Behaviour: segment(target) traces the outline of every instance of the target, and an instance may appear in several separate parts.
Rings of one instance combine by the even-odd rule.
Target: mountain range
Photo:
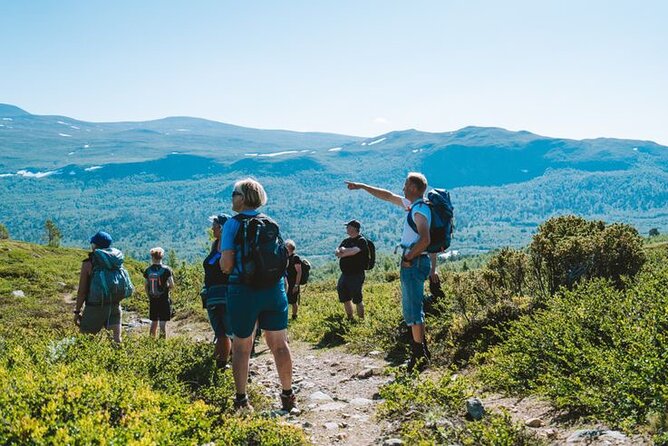
[[[235,180],[250,174],[264,183],[271,199],[266,210],[276,217],[287,236],[295,239],[301,251],[312,256],[329,254],[345,234],[339,224],[351,218],[361,219],[365,233],[379,241],[381,249],[390,249],[399,236],[402,212],[361,193],[346,191],[343,179],[367,182],[399,192],[406,172],[413,170],[425,172],[431,185],[450,189],[456,209],[458,231],[452,248],[465,252],[481,252],[501,246],[525,244],[535,227],[551,215],[569,213],[634,224],[642,231],[668,224],[668,148],[652,142],[603,138],[586,140],[551,138],[524,131],[515,132],[497,128],[467,127],[453,132],[431,133],[412,130],[396,131],[368,138],[334,134],[251,129],[197,118],[175,117],[143,122],[90,123],[62,116],[35,116],[13,105],[0,104],[0,219],[14,237],[38,242],[43,232],[42,221],[51,217],[61,228],[66,243],[82,245],[89,234],[103,227],[115,234],[120,244],[140,256],[155,243],[173,249],[184,258],[197,258],[206,244],[206,216],[229,210],[229,193]]]

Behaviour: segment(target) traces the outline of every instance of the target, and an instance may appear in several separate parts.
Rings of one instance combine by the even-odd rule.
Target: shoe
[[[429,363],[429,358],[425,352],[424,344],[422,343],[415,342],[411,339],[411,356],[409,360],[407,365],[407,369],[409,373],[416,369],[420,372],[424,371],[427,367]]]
[[[291,318],[293,320],[297,320],[297,314],[293,314]]]
[[[250,404],[247,397],[242,400],[236,400],[236,398],[233,402],[233,407],[236,412],[242,414],[250,414],[254,412],[254,408]]]
[[[296,407],[296,397],[294,393],[294,392],[289,395],[287,395],[281,394],[282,411],[283,410],[289,412],[294,408]]]

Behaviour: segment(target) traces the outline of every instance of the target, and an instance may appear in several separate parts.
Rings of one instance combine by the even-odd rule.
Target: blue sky
[[[468,125],[495,126],[559,137],[584,138],[604,136],[653,140],[668,145],[668,1],[563,0],[553,1],[486,0],[396,1],[144,1],[0,1],[0,102],[15,104],[35,114],[60,114],[88,121],[148,120],[168,116],[196,116],[250,127],[332,132],[368,136],[409,128],[430,131],[451,131]]]

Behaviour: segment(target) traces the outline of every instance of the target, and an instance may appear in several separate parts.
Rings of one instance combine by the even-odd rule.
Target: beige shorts
[[[80,331],[83,333],[90,333],[94,334],[99,332],[103,328],[110,329],[121,324],[121,318],[122,312],[120,304],[106,304],[108,305],[92,306],[86,305],[83,312],[80,327]]]

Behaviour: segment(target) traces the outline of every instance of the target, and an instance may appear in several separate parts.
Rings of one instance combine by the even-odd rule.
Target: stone
[[[358,373],[356,376],[357,378],[362,379],[367,379],[373,376],[373,369],[369,368],[366,368]]]
[[[301,410],[296,407],[294,407],[290,410],[289,414],[292,416],[298,416],[302,414]]]
[[[311,423],[307,421],[306,421],[302,423],[302,427],[305,428],[309,428],[313,427],[312,423]]]
[[[528,427],[534,428],[538,428],[544,425],[543,421],[539,418],[530,418],[525,421],[525,425]]]
[[[59,281],[60,282],[56,282],[56,285],[61,288],[65,288],[66,287],[66,283]]]
[[[21,298],[25,297],[25,295],[24,291],[20,290],[14,290],[13,292],[12,290],[11,296],[15,298]]]
[[[347,438],[347,434],[345,433],[340,433],[336,436],[337,440],[342,441],[346,439]]]
[[[310,401],[320,401],[324,402],[325,401],[330,402],[328,401],[333,401],[333,398],[325,393],[320,391],[316,391],[309,396]]]
[[[325,404],[313,409],[315,411],[324,412],[341,410],[347,406],[345,403],[339,402],[334,402]]]
[[[340,428],[344,428],[344,429],[349,427],[349,424],[345,422],[340,422],[339,425]]]
[[[567,444],[579,443],[590,444],[594,441],[600,442],[603,444],[615,444],[613,442],[624,442],[628,440],[628,437],[621,432],[601,429],[593,429],[591,430],[579,430],[570,435],[566,441]]]
[[[396,438],[392,438],[388,439],[383,442],[383,446],[399,446],[404,444],[403,440]]]
[[[483,418],[485,411],[482,403],[480,399],[474,397],[470,398],[466,401],[466,410],[468,415],[474,420],[479,420]]]
[[[328,423],[324,423],[324,425],[325,429],[330,430],[338,430],[339,428],[339,424],[334,422],[326,422]]]
[[[329,365],[332,367],[338,367],[340,364],[337,362],[333,362]]]
[[[377,350],[376,350],[369,352],[368,355],[371,356],[378,356],[382,355],[382,352]]]
[[[153,322],[150,319],[142,318],[140,319],[140,323],[145,324],[150,324]]]
[[[549,428],[551,429],[546,429],[544,432],[547,438],[553,439],[554,438],[557,436],[557,432],[555,429]]]
[[[353,406],[361,407],[362,406],[366,406],[370,405],[374,403],[372,400],[364,398],[355,398],[349,401],[349,403]]]

